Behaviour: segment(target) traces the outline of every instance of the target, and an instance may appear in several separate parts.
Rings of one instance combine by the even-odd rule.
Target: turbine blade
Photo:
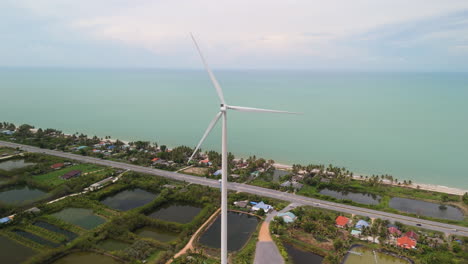
[[[246,112],[261,112],[272,113],[276,113],[295,114],[301,114],[303,113],[284,111],[279,110],[275,110],[256,108],[248,107],[236,106],[232,106],[228,105],[227,108],[229,109]]]
[[[213,73],[209,67],[204,57],[198,44],[196,40],[192,34],[190,34],[193,41],[197,49],[203,63],[207,72],[208,72],[210,78],[213,84],[216,89],[218,96],[222,104],[225,104],[224,95],[223,97],[223,92],[218,82]]]
[[[219,112],[213,119],[210,123],[204,134],[199,142],[190,158],[189,157],[188,163],[190,162],[202,144],[213,128],[217,122],[220,118],[222,114],[222,112]]]

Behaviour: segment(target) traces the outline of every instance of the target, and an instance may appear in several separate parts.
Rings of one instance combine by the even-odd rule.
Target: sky
[[[355,0],[351,1],[335,0],[320,1],[312,0],[173,0],[169,1],[153,0],[0,0],[0,67],[158,68],[199,69],[202,65],[190,37],[190,31],[195,35],[210,65],[216,69],[286,69],[376,71],[468,71],[468,0]]]

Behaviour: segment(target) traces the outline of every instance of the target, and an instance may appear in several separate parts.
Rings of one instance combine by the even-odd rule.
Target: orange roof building
[[[50,166],[52,169],[58,169],[64,166],[64,163],[57,163]]]
[[[412,249],[416,247],[417,242],[414,240],[406,236],[404,236],[397,239],[397,245],[400,247],[408,249]]]
[[[342,216],[338,216],[336,219],[336,226],[340,227],[344,227],[348,224],[349,220],[349,218]]]
[[[154,158],[150,161],[154,162],[159,160],[159,158]]]

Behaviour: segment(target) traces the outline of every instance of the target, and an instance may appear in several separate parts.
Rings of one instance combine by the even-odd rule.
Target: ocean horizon
[[[321,164],[345,167],[358,174],[390,174],[401,180],[468,189],[467,173],[464,165],[468,159],[468,103],[468,73],[454,73],[340,72],[235,70],[214,71],[224,91],[227,104],[301,112],[304,115],[291,115],[229,112],[228,119],[229,132],[228,139],[229,150],[239,158],[254,155],[286,164]],[[25,123],[44,128],[55,128],[67,133],[81,132],[89,135],[110,136],[124,140],[148,140],[173,147],[180,145],[195,146],[209,123],[219,109],[219,101],[206,73],[202,70],[124,69],[70,69],[0,68],[0,87],[1,91],[0,120],[18,124]],[[220,126],[218,125],[202,148],[220,151]]]

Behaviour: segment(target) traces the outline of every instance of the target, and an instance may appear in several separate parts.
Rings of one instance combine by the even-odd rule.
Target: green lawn
[[[67,180],[61,179],[63,178],[59,177],[66,173],[73,170],[79,170],[83,173],[94,171],[101,169],[99,166],[91,164],[77,164],[79,165],[74,165],[66,168],[50,172],[45,174],[37,175],[33,176],[33,179],[39,183],[48,185],[53,186],[57,186],[65,182]]]

